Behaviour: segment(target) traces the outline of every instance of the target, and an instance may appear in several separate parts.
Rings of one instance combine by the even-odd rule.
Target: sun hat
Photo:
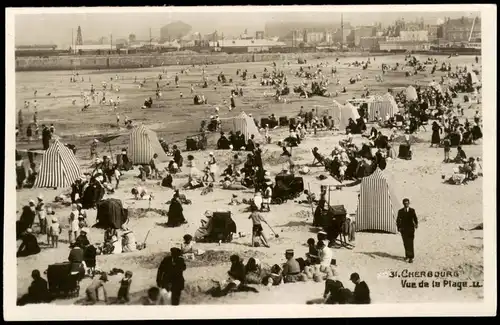
[[[213,212],[209,210],[205,211],[204,215],[207,217],[212,217],[213,216]]]
[[[53,218],[52,216],[52,222],[54,223],[58,222],[58,218],[54,216]]]
[[[35,205],[35,201],[32,199],[29,200],[29,205]]]
[[[43,200],[43,195],[41,194],[40,193],[37,197],[37,199],[42,200]]]

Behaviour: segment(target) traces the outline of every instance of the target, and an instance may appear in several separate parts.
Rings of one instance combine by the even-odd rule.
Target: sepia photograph
[[[6,320],[285,318],[367,316],[492,316],[496,314],[496,5],[465,5],[352,6],[15,8],[6,8],[6,101],[4,229],[4,312]]]

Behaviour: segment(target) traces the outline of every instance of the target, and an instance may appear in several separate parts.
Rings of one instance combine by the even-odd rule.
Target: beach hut
[[[247,141],[251,135],[254,135],[256,141],[262,141],[263,139],[252,117],[248,116],[244,111],[239,116],[233,119],[233,129],[236,133],[236,131],[240,131],[244,136]]]
[[[332,116],[334,119],[336,128],[340,130],[344,129],[348,126],[349,122],[348,122],[350,117],[355,121],[360,117],[356,107],[350,103],[346,103],[346,105],[342,105],[335,100],[333,102],[333,112]]]
[[[80,177],[81,173],[79,164],[73,152],[58,140],[56,139],[43,155],[40,166],[40,170],[34,183],[34,187],[41,188],[65,188],[70,186],[74,181]]]
[[[400,203],[391,184],[393,184],[389,179],[388,175],[383,171],[378,168],[371,175],[363,178],[360,185],[360,193],[356,221],[356,231],[378,231],[390,233],[397,233],[397,228],[396,223],[398,208]]]
[[[412,86],[408,86],[406,89],[406,99],[410,101],[414,101],[418,100],[418,97],[416,89]]]
[[[378,117],[385,118],[388,114],[390,118],[400,111],[394,99],[391,94],[387,94],[383,96],[375,96],[371,97],[371,99],[368,103],[368,115],[367,117],[369,121],[375,121],[376,112],[378,112]]]
[[[130,134],[129,141],[128,154],[133,164],[148,164],[155,153],[158,154],[158,162],[165,162],[169,160],[161,145],[155,132],[150,130],[143,125],[140,125],[134,128],[133,128]]]

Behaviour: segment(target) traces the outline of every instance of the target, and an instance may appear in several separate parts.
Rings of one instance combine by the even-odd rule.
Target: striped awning
[[[51,146],[44,153],[40,166],[40,170],[35,181],[34,186],[40,188],[44,187],[53,188],[65,188],[70,186],[75,180],[79,178],[81,174],[80,167],[77,160],[72,151],[59,141],[55,140]]]
[[[384,172],[377,168],[372,175],[363,178],[361,183],[356,222],[356,231],[364,231],[368,230],[392,233],[397,233],[396,221],[399,202]]]
[[[155,132],[148,129],[143,125],[140,125],[134,128],[130,134],[129,143],[128,154],[133,164],[148,164],[153,157],[154,153],[158,154],[158,162],[165,162],[169,159],[165,153],[161,145]]]

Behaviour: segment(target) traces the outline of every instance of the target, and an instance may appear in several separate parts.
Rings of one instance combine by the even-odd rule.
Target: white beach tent
[[[396,221],[400,203],[391,184],[393,184],[386,172],[377,168],[371,175],[363,178],[360,185],[360,193],[358,205],[358,209],[356,219],[356,231],[361,231],[372,230],[393,233],[397,233],[397,228]]]
[[[56,139],[43,155],[39,172],[36,178],[34,185],[35,188],[66,188],[72,185],[73,182],[81,176],[80,167],[76,158],[72,151],[58,140]]]
[[[346,103],[346,105],[342,105],[335,100],[333,100],[333,113],[332,115],[335,121],[335,126],[340,130],[344,129],[348,126],[349,122],[349,118],[351,118],[355,121],[360,117],[356,107],[350,103]]]
[[[406,96],[407,100],[414,101],[416,101],[418,98],[417,92],[415,88],[411,85],[406,88]]]
[[[244,136],[247,141],[251,135],[254,135],[254,139],[259,142],[263,140],[263,138],[258,129],[253,118],[249,116],[243,111],[239,116],[233,119],[233,129],[236,133],[236,131],[240,131]]]
[[[132,129],[129,140],[128,154],[133,164],[148,164],[155,153],[158,154],[158,162],[165,162],[169,160],[161,145],[155,132],[150,130],[142,124]]]

